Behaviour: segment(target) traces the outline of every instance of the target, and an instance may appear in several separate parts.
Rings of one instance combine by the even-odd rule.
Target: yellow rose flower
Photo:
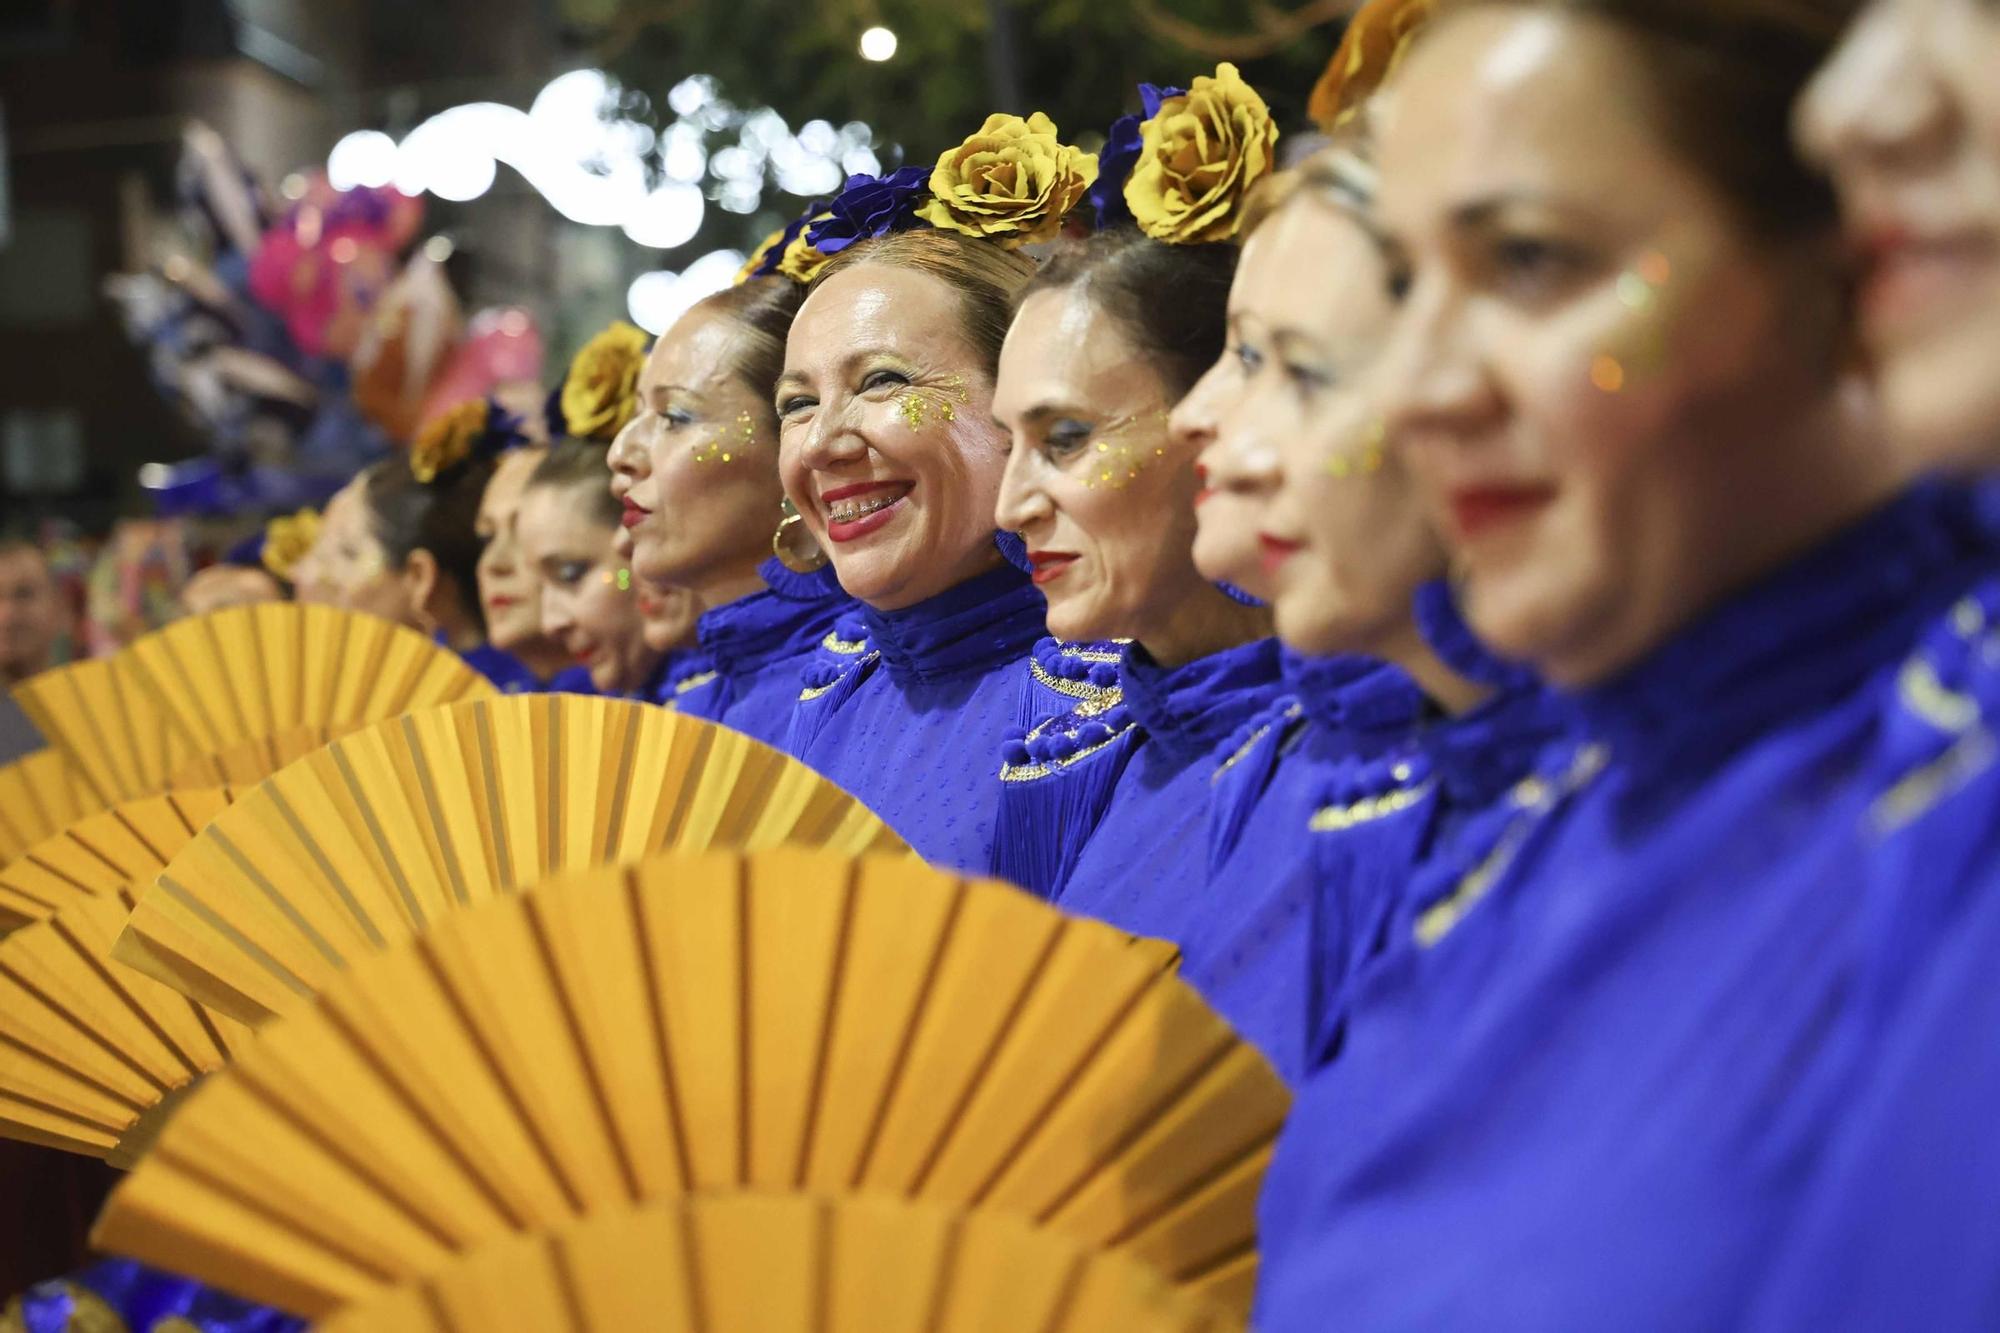
[[[486,427],[488,408],[484,399],[473,399],[456,405],[432,419],[421,428],[409,451],[408,463],[412,474],[418,482],[426,484],[470,455],[475,442]]]
[[[1329,135],[1349,123],[1373,94],[1389,80],[1418,33],[1433,15],[1436,0],[1368,0],[1350,21],[1339,45],[1314,88],[1308,103],[1308,116]]]
[[[567,432],[572,437],[609,443],[638,412],[637,383],[650,346],[646,332],[620,320],[589,341],[574,357],[561,390],[560,405]]]
[[[978,132],[941,156],[929,182],[934,198],[918,208],[917,215],[937,227],[997,241],[1010,247],[1055,238],[1067,213],[1080,201],[1098,175],[1098,158],[1059,141],[1056,125],[1038,111],[1026,119],[1007,114],[991,114]]]
[[[264,567],[277,578],[289,583],[298,563],[317,542],[322,519],[316,509],[305,508],[292,515],[274,518],[267,522],[261,560]]]
[[[1251,187],[1273,169],[1278,131],[1262,98],[1242,80],[1235,66],[1224,61],[1213,76],[1198,76],[1187,93],[1163,101],[1156,115],[1141,125],[1141,155],[1124,187],[1124,197],[1142,233],[1170,243],[1222,242],[1235,236],[1241,221],[1241,204]]]
[[[823,212],[815,216],[787,245],[777,266],[778,273],[802,285],[808,284],[828,262],[830,258],[808,243],[807,237],[811,226],[832,215]]]

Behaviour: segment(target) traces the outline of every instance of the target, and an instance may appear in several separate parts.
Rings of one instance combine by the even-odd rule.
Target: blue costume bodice
[[[199,1333],[303,1333],[307,1321],[242,1301],[191,1280],[151,1269],[128,1260],[114,1259],[99,1261],[71,1277],[37,1284],[16,1298],[22,1333],[105,1333],[108,1315],[130,1333],[162,1333],[183,1323]]]
[[[670,681],[671,705],[681,712],[721,723],[768,744],[781,745],[788,735],[805,668],[842,613],[853,607],[829,567],[808,575],[792,572],[772,558],[759,569],[768,589],[705,612],[696,624],[699,646],[687,660],[685,673]]]
[[[461,653],[461,659],[505,694],[536,693],[545,689],[544,682],[516,657],[488,643]]]
[[[805,668],[804,681],[783,746],[877,812],[925,859],[943,867],[979,874],[991,873],[993,855],[996,759],[1002,737],[1014,721],[1030,647],[1043,635],[1044,602],[1023,571],[1008,563],[904,610],[882,611],[858,603],[841,616]]]
[[[1267,1183],[1259,1322],[1272,1332],[1322,1327],[1328,1310],[1358,1327],[1725,1327],[1738,1318],[1800,1202],[1801,1181],[1828,1131],[1823,1072],[1854,971],[1851,945],[1866,893],[1859,829],[1899,763],[1885,742],[1900,711],[1896,670],[1919,632],[1995,562],[1997,552],[1950,496],[1925,488],[1899,499],[1705,614],[1613,682],[1570,696],[1579,730],[1550,746],[1500,803],[1466,817],[1425,861],[1343,996],[1337,1055],[1302,1091]]]

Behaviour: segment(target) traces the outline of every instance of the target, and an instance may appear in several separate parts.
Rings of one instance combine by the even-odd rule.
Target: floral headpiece
[[[1168,243],[1189,244],[1232,240],[1242,223],[1242,205],[1252,187],[1274,169],[1278,130],[1264,101],[1242,78],[1234,65],[1224,61],[1212,76],[1198,76],[1187,90],[1140,85],[1143,115],[1123,117],[1112,126],[1104,154],[1104,174],[1091,194],[1101,228],[1131,221],[1145,235]]]
[[[649,338],[643,330],[619,320],[585,344],[572,360],[557,396],[565,435],[609,444],[638,413],[637,383],[649,350]]]
[[[1433,15],[1436,0],[1368,0],[1349,22],[1338,48],[1314,87],[1308,103],[1308,116],[1329,135],[1348,124],[1359,114],[1363,103],[1391,77],[1416,35]]]
[[[282,582],[290,583],[297,564],[317,542],[322,522],[320,513],[315,508],[304,508],[290,515],[273,518],[266,523],[260,554],[262,566]]]
[[[469,458],[490,458],[525,441],[519,420],[491,399],[473,399],[455,405],[424,425],[409,450],[408,462],[412,475],[419,483],[428,484]]]
[[[907,166],[882,176],[852,175],[831,203],[813,205],[789,227],[767,239],[743,273],[745,277],[777,273],[808,283],[830,258],[854,243],[925,225],[991,241],[1008,249],[1055,238],[1067,214],[1082,200],[1099,173],[1098,157],[1061,142],[1056,125],[1038,111],[1026,118],[998,113],[989,116],[978,131],[939,157],[935,167]]]

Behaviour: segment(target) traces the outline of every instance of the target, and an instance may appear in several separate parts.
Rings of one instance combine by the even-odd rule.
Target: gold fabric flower
[[[1329,135],[1358,116],[1362,106],[1392,75],[1417,34],[1433,15],[1436,0],[1368,0],[1350,21],[1337,50],[1314,87],[1308,105],[1308,116]]]
[[[1273,169],[1278,131],[1262,98],[1242,80],[1234,65],[1224,61],[1213,76],[1197,76],[1187,93],[1163,101],[1157,114],[1141,126],[1141,154],[1124,188],[1124,198],[1139,228],[1147,235],[1170,243],[1201,243],[1231,240],[1241,224],[1241,205],[1250,188]]]
[[[280,516],[267,521],[264,542],[260,558],[265,569],[282,581],[290,582],[297,565],[313,547],[319,538],[322,521],[320,513],[316,509],[308,507],[287,516]]]
[[[408,463],[412,474],[418,482],[428,484],[472,453],[474,444],[487,425],[488,405],[483,399],[473,399],[458,404],[432,419],[421,428],[409,451]]]
[[[784,240],[787,229],[782,227],[770,233],[754,250],[739,269],[733,280],[733,285],[741,285],[750,280],[769,255]]]
[[[832,215],[828,213],[820,213],[813,218],[806,227],[802,227],[787,245],[777,266],[778,273],[802,285],[808,284],[829,261],[830,257],[809,244],[807,239],[811,226]]]
[[[1010,247],[1055,238],[1067,213],[1079,202],[1098,175],[1098,158],[1059,141],[1057,127],[1045,114],[1037,112],[1026,118],[998,113],[989,116],[980,130],[940,156],[929,182],[933,198],[918,208],[917,215],[936,227],[996,241]]]
[[[638,412],[637,383],[648,352],[648,337],[641,329],[619,320],[585,344],[572,361],[561,391],[560,406],[567,433],[572,437],[609,443]]]

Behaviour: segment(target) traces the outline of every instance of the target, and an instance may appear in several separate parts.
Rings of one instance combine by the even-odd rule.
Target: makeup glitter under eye
[[[718,462],[725,463],[733,462],[737,452],[748,449],[755,441],[755,421],[746,410],[739,413],[735,422],[728,429],[719,429],[708,437],[692,446],[694,460],[698,463]]]
[[[1352,453],[1337,447],[1329,456],[1325,465],[1326,474],[1339,480],[1380,472],[1386,460],[1386,421],[1379,417],[1372,421],[1362,436],[1360,447]]]
[[[1165,449],[1157,433],[1147,431],[1143,439],[1133,437],[1143,427],[1156,426],[1164,432],[1169,414],[1163,410],[1118,420],[1110,424],[1091,439],[1083,484],[1092,489],[1122,489],[1136,479],[1151,462],[1165,457]]]
[[[896,397],[896,407],[908,427],[913,430],[923,428],[933,411],[945,423],[955,422],[957,405],[968,401],[962,376],[952,375],[936,385],[912,385],[901,390]]]

